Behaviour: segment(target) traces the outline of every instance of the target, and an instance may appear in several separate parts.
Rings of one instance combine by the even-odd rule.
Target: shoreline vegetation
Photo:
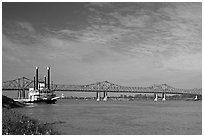
[[[3,95],[2,96],[2,134],[5,135],[55,135],[59,134],[57,131],[53,130],[53,129],[50,123],[44,123],[37,120],[31,118],[18,112],[11,108],[16,108],[23,107],[26,105],[16,101]]]

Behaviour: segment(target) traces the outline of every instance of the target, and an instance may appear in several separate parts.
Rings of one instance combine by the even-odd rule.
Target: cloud
[[[119,54],[126,56],[141,58],[148,57],[155,58],[155,60],[158,60],[155,67],[162,67],[165,69],[173,69],[173,68],[178,70],[187,69],[187,66],[191,63],[188,61],[195,62],[195,67],[188,66],[188,69],[196,69],[196,67],[200,68],[198,58],[197,56],[192,56],[190,52],[200,55],[201,47],[201,28],[202,24],[200,18],[201,16],[200,5],[198,4],[166,3],[168,4],[160,5],[157,9],[155,5],[150,8],[151,9],[138,7],[139,3],[136,7],[132,6],[127,8],[118,9],[113,3],[111,6],[113,12],[103,12],[102,9],[93,9],[97,12],[97,16],[93,14],[88,17],[94,20],[89,20],[90,26],[85,29],[79,31],[61,30],[61,32],[67,32],[66,35],[74,36],[80,42],[94,43],[99,46],[103,45],[109,50],[114,53]],[[110,24],[110,19],[111,18],[114,23]],[[187,15],[183,16],[186,11]],[[194,13],[197,16],[193,16]],[[166,63],[168,59],[169,63]]]
[[[166,68],[170,70],[175,70],[179,71],[177,70],[183,71],[188,70],[188,71],[192,70],[197,71],[202,71],[202,55],[201,53],[193,54],[185,54],[187,53],[181,54],[180,52],[180,54],[167,60],[163,60],[164,69],[165,68]]]
[[[10,40],[10,38],[3,34],[2,37],[2,63],[3,65],[9,63],[17,64],[22,65],[29,62],[30,60],[30,58],[29,58],[35,50],[33,50],[26,48],[26,46],[21,44],[15,43]]]
[[[26,30],[32,33],[33,32],[35,32],[35,30],[32,24],[28,22],[22,22],[18,21],[16,24],[21,27],[21,28]]]
[[[9,51],[12,57],[13,52],[15,51],[16,58],[31,60],[34,55],[38,56],[42,61],[48,59],[46,60],[54,61],[62,59],[63,60],[67,59],[73,61],[80,63],[96,63],[100,60],[110,61],[113,60],[118,60],[119,58],[118,54],[113,53],[101,45],[104,39],[103,33],[99,33],[92,28],[87,28],[86,30],[76,31],[66,29],[54,31],[48,31],[46,35],[42,35],[36,32],[29,32],[23,28],[19,29],[20,28],[12,28],[13,32],[9,28],[10,34],[6,29],[4,32],[4,40],[3,49]],[[33,62],[37,62],[36,57],[34,57],[35,61]],[[35,38],[33,42],[31,38]],[[24,54],[19,53],[24,51]],[[105,26],[104,29],[108,29]],[[17,33],[19,35],[13,35]],[[22,54],[25,57],[21,57]],[[32,52],[35,53],[36,54],[32,54]],[[105,36],[108,37],[108,34]],[[25,38],[27,38],[26,40],[25,42]]]
[[[92,6],[96,7],[100,7],[102,8],[106,7],[109,7],[113,4],[110,2],[92,2],[90,3],[89,3],[85,6],[90,7],[94,7]]]
[[[84,12],[82,17],[87,13],[87,19],[77,24],[82,26],[77,29],[68,26],[56,28],[47,27],[47,29],[37,30],[34,26],[33,22],[19,22],[15,21],[9,26],[3,24],[3,62],[9,64],[16,63],[14,58],[22,62],[26,60],[27,65],[40,64],[40,65],[49,64],[57,66],[60,71],[67,75],[59,74],[62,77],[71,77],[77,81],[79,79],[84,81],[93,79],[98,81],[108,79],[135,83],[141,80],[145,82],[148,78],[149,82],[154,80],[158,82],[170,78],[168,82],[176,79],[178,73],[180,77],[187,78],[188,72],[192,73],[192,78],[195,73],[200,74],[202,66],[201,52],[202,46],[202,32],[201,4],[187,3],[186,4],[180,3],[153,4],[151,3],[125,3],[125,7],[122,3],[112,3],[107,6],[106,4],[97,3],[87,6],[88,12]]]
[[[3,31],[2,29],[3,34],[10,38],[10,39],[13,43],[22,44],[29,46],[36,45],[34,46],[39,45],[35,43],[39,43],[41,40],[41,35],[39,35],[35,28],[33,26],[30,22],[11,21],[8,23],[4,23],[3,26]]]
[[[148,6],[152,4],[143,4],[129,5],[122,8],[117,4],[110,4],[108,8],[111,6],[112,10],[110,12],[106,12],[102,9],[95,8],[99,5],[102,6],[106,5],[106,3],[95,3],[88,6],[90,8],[94,8],[97,14],[90,14],[89,17],[90,18],[99,20],[96,22],[89,20],[90,25],[88,27],[79,30],[63,29],[52,31],[51,38],[48,31],[48,36],[41,36],[34,33],[34,29],[32,24],[28,22],[18,22],[17,25],[22,27],[13,33],[13,37],[19,41],[23,42],[25,44],[33,43],[33,45],[37,45],[40,43],[47,43],[44,41],[49,39],[49,43],[53,43],[57,42],[58,48],[61,44],[61,47],[69,47],[70,49],[69,43],[75,45],[79,45],[85,42],[86,47],[89,44],[97,46],[105,46],[106,49],[117,54],[121,54],[131,56],[141,57],[146,56],[155,57],[159,57],[161,56],[166,59],[173,57],[182,50],[187,53],[190,51],[198,52],[201,48],[201,20],[199,19],[200,15],[199,8],[199,4],[179,4],[174,4],[169,3],[164,5],[160,5],[157,9],[155,5],[151,6]],[[181,19],[181,17],[186,9],[187,15]],[[195,16],[191,16],[195,13],[197,18]],[[198,7],[198,11],[194,9]],[[72,48],[76,48],[73,45]],[[47,44],[41,44],[44,45],[49,45]],[[110,21],[110,17],[112,20]],[[185,22],[182,20],[186,20]]]

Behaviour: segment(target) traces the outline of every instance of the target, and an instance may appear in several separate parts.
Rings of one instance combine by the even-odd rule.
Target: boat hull
[[[57,100],[55,99],[51,100],[53,99],[50,99],[46,100],[40,100],[28,101],[24,103],[44,103],[51,104],[55,104]]]

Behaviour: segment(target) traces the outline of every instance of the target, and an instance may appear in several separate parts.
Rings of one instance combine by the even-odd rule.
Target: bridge
[[[155,99],[157,99],[157,94],[162,94],[162,97],[164,101],[165,99],[165,94],[185,94],[198,95],[202,95],[202,89],[196,89],[198,88],[190,89],[185,89],[175,88],[166,84],[161,84],[155,85],[157,84],[147,87],[135,87],[123,86],[111,83],[107,81],[102,81],[104,82],[99,82],[91,84],[85,85],[71,85],[55,84],[51,84],[51,90],[56,91],[84,92],[95,92],[96,94],[97,100],[100,100],[100,93],[103,93],[104,95],[104,100],[108,99],[107,98],[107,94],[108,92],[125,93],[151,93],[155,94]],[[14,90],[18,90],[19,97],[20,96],[24,96],[26,90],[29,90],[29,88],[33,88],[34,86],[34,81],[28,78],[24,77],[20,78],[8,81],[4,81],[2,84],[2,90],[7,90],[5,91]],[[45,82],[46,84],[46,81],[42,81],[40,82]]]

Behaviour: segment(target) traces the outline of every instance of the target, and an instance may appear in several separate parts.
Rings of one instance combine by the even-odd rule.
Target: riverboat
[[[25,103],[43,103],[52,104],[56,103],[57,99],[61,97],[57,97],[55,93],[54,95],[54,90],[50,88],[50,69],[51,68],[47,67],[48,75],[48,80],[46,80],[46,76],[43,82],[43,80],[38,80],[38,67],[36,67],[36,76],[34,76],[33,88],[29,88],[29,90],[25,92],[26,95],[27,96],[19,99],[15,99],[15,101],[17,101]]]
[[[52,93],[55,91],[51,91],[44,89],[46,90],[36,90],[30,89],[28,93],[28,100],[24,103],[44,103],[51,104],[55,104],[58,98],[59,98],[61,97],[57,97],[56,94]]]

